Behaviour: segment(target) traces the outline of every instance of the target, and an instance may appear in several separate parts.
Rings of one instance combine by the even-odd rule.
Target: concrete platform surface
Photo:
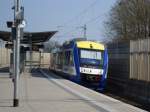
[[[2,75],[0,75],[0,112],[146,112],[146,111],[114,99],[84,87],[62,78],[52,73],[47,73],[41,70],[41,74],[40,72],[35,72],[31,74],[27,73],[24,73],[24,74],[20,76],[20,103],[19,107],[13,107],[13,85],[12,81],[9,77],[8,74]]]

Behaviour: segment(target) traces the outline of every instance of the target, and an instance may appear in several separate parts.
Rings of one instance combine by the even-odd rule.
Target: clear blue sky
[[[104,26],[103,22],[108,18],[109,11],[116,1],[117,0],[21,0],[22,4],[25,8],[25,18],[27,22],[27,25],[25,29],[27,31],[44,31],[59,30],[59,33],[52,39],[61,40],[67,40],[71,38],[79,37],[83,37],[83,29],[80,27],[83,26],[86,22],[87,24],[87,35],[88,39],[97,40],[102,40],[104,37]],[[9,20],[13,20],[13,11],[11,8],[14,4],[14,0],[0,0],[0,30],[9,30],[6,26],[6,21]]]

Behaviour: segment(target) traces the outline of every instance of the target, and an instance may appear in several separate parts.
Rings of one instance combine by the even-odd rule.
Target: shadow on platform
[[[10,77],[9,72],[9,67],[0,67],[0,78],[9,78]]]
[[[0,73],[9,73],[9,67],[0,67]]]
[[[13,101],[10,99],[0,99],[0,107],[7,107],[5,108],[9,107],[13,107]]]
[[[41,73],[39,68],[33,68],[31,71],[31,76],[35,77],[46,78],[48,77],[46,77],[43,75],[41,74],[43,73]],[[53,77],[51,77],[49,78],[56,79],[63,79],[65,78],[54,76],[56,75],[52,75],[54,74],[47,69],[43,68],[42,69],[43,71],[49,75]]]

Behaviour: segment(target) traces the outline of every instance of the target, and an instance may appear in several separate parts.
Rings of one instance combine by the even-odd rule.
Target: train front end
[[[98,43],[90,41],[83,41],[77,43],[77,45],[79,54],[79,58],[80,68],[79,66],[80,72],[81,82],[83,82],[87,84],[89,84],[102,90],[104,89],[105,84],[107,76],[108,60],[107,50],[105,48],[103,44]]]

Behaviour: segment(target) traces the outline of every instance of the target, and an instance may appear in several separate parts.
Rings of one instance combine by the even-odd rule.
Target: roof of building
[[[32,40],[32,43],[39,43],[48,41],[51,37],[52,39],[52,36],[58,31],[49,31],[45,32],[24,32],[24,35],[22,40],[21,38],[21,43],[29,43],[30,39]],[[4,41],[11,42],[12,41],[11,36],[12,38],[11,33],[12,32],[4,31],[0,31],[0,39],[2,39]]]

